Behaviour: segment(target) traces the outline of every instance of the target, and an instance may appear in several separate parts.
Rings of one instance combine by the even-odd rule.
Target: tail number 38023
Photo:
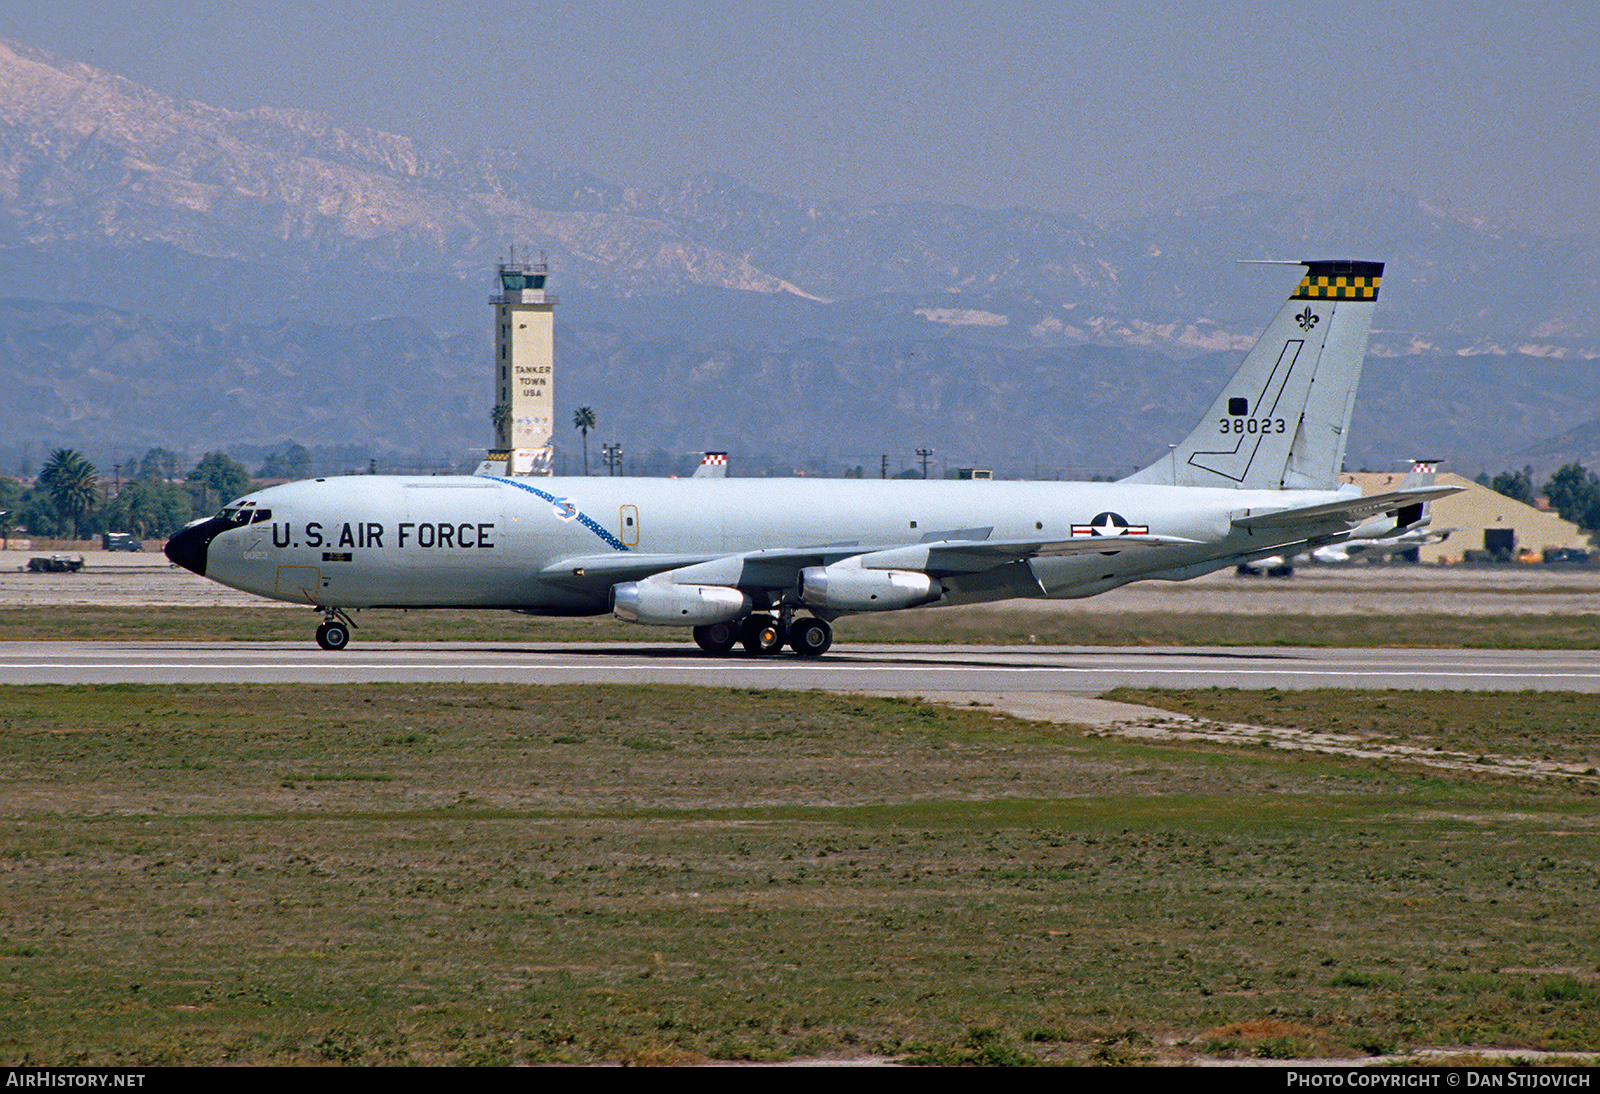
[[[1219,419],[1220,426],[1219,433],[1224,434],[1282,434],[1286,432],[1286,420],[1282,418],[1251,418],[1235,417]]]

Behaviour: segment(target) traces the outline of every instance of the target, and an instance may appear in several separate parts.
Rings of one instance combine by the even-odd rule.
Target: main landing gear
[[[803,657],[819,657],[830,648],[832,641],[832,627],[824,620],[812,616],[796,620],[790,625],[787,636],[788,642],[797,654]]]
[[[337,608],[320,608],[324,615],[324,621],[316,628],[316,640],[320,648],[331,651],[343,650],[349,643],[351,630],[355,625],[342,610]]]
[[[693,629],[693,635],[696,642],[706,652],[720,655],[729,653],[739,638],[739,628],[736,622],[723,622],[709,625],[698,626]]]
[[[787,644],[801,657],[819,657],[831,647],[833,632],[829,623],[819,618],[809,617],[786,620],[780,616],[756,613],[739,622],[718,623],[696,627],[693,632],[696,643],[705,651],[719,655],[729,653],[736,644],[741,644],[748,653],[754,656],[769,656],[777,653]]]
[[[785,641],[785,629],[781,620],[777,617],[755,614],[746,618],[741,625],[740,640],[746,651],[752,655],[765,656],[778,652],[783,646]]]

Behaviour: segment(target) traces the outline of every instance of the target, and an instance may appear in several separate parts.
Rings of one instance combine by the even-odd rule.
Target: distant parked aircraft
[[[1383,559],[1424,546],[1446,541],[1454,528],[1430,529],[1430,518],[1425,507],[1422,518],[1403,531],[1384,537],[1359,539],[1353,538],[1322,546],[1288,557],[1279,555],[1239,564],[1239,573],[1266,574],[1277,577],[1291,575],[1295,566],[1311,561],[1322,564],[1341,564],[1357,559]],[[1437,460],[1415,460],[1410,473],[1401,483],[1402,488],[1430,486],[1435,482]]]

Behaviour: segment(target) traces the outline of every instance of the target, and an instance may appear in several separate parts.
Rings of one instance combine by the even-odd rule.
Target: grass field
[[[848,617],[837,622],[837,642],[1083,645],[1199,645],[1430,648],[1591,649],[1600,644],[1600,620],[1591,615],[1455,615],[1267,614],[1127,612],[1123,613],[1025,612],[1006,607],[983,606]],[[0,609],[0,641],[101,640],[309,640],[319,616],[310,610],[279,607],[217,608],[165,608],[65,605],[46,609]],[[538,618],[505,611],[410,611],[373,609],[355,613],[354,642],[441,641],[619,641],[655,643],[689,643],[687,629],[646,627],[622,623],[609,616],[569,619]]]
[[[931,1062],[1114,1062],[1211,1057],[1361,1056],[1430,1045],[1593,1050],[1600,1042],[1600,800],[1578,782],[1435,773],[1256,748],[1141,744],[917,701],[662,687],[349,686],[8,687],[0,713],[0,1057],[8,1064],[672,1062],[877,1054]],[[1504,754],[1593,750],[1581,696],[1449,696],[1463,742]],[[1295,696],[1203,691],[1118,697],[1338,722],[1341,731],[1433,735],[1402,692],[1292,705]],[[1351,721],[1384,703],[1376,726]]]

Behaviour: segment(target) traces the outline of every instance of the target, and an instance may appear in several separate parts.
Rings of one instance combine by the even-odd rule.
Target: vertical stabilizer
[[[1417,459],[1412,461],[1411,471],[1400,484],[1402,489],[1433,486],[1436,480],[1436,468],[1439,461],[1435,459]],[[1425,528],[1431,523],[1430,501],[1417,505],[1408,506],[1397,512],[1397,530],[1410,527]]]
[[[1302,262],[1307,271],[1293,294],[1256,343],[1201,422],[1168,456],[1122,481],[1249,489],[1334,489],[1344,456],[1348,429],[1384,264],[1341,259]]]
[[[706,451],[703,456],[702,461],[692,476],[696,478],[726,478],[728,468],[728,454],[724,451]]]

